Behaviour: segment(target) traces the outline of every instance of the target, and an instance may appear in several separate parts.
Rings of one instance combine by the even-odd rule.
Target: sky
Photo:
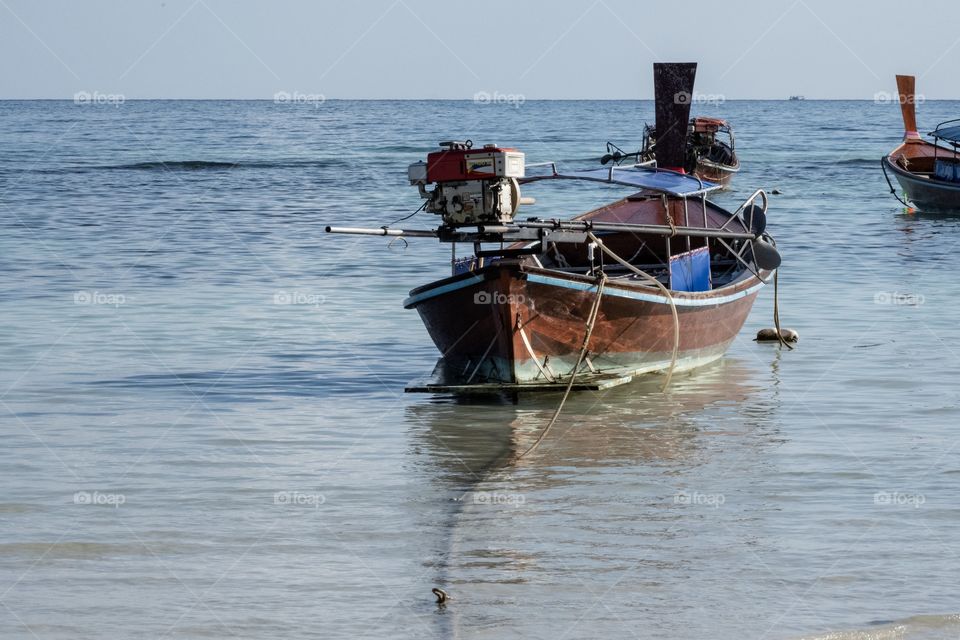
[[[960,3],[955,0],[899,1],[775,0],[652,2],[641,0],[473,0],[97,0],[0,0],[0,99],[73,98],[79,93],[137,98],[230,98],[273,99],[278,95],[331,98],[471,99],[485,94],[493,99],[652,99],[652,61],[698,61],[697,91],[701,99],[781,99],[796,94],[812,99],[873,99],[895,91],[894,74],[905,73],[918,76],[918,92],[928,99],[959,99]]]

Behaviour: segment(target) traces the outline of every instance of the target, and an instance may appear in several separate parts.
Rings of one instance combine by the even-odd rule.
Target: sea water
[[[541,448],[518,463],[509,461],[534,440],[557,406],[560,394],[480,400],[403,393],[405,383],[431,370],[438,355],[416,313],[401,308],[408,290],[449,274],[449,250],[433,241],[326,235],[325,225],[380,227],[412,213],[422,202],[406,180],[406,167],[449,138],[518,147],[530,162],[557,160],[562,168],[595,167],[607,141],[635,150],[653,113],[652,102],[328,102],[320,103],[128,101],[120,105],[43,102],[0,102],[0,635],[4,638],[692,638],[942,639],[960,635],[960,453],[958,427],[960,220],[906,212],[889,192],[879,161],[901,138],[898,105],[867,102],[737,102],[695,106],[694,112],[731,120],[743,169],[719,202],[733,208],[759,187],[770,192],[769,227],[782,253],[780,317],[802,337],[793,352],[751,340],[758,329],[772,325],[773,287],[765,289],[726,358],[661,388],[660,375],[609,391],[576,393]],[[623,189],[581,184],[542,185],[527,190],[538,199],[527,215],[571,216],[623,195]],[[926,102],[919,111],[926,128],[960,113],[960,103]],[[398,226],[428,229],[438,219],[422,212]],[[431,588],[442,587],[452,599],[438,608]]]

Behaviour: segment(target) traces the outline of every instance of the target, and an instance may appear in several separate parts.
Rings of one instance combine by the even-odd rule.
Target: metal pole
[[[528,221],[509,226],[499,227],[494,233],[484,230],[476,232],[463,232],[468,238],[470,233],[486,233],[492,235],[506,235],[524,229],[541,229],[559,231],[614,231],[665,236],[681,236],[756,240],[755,234],[747,232],[727,231],[722,229],[679,226],[631,224],[627,223],[610,223],[586,221]],[[378,228],[325,227],[328,233],[382,236],[396,236],[436,238],[439,233],[435,230],[411,230]],[[504,241],[512,241],[508,236]]]
[[[337,227],[327,226],[324,230],[328,233],[366,235],[383,236],[429,237],[434,238],[438,237],[436,231],[428,230],[406,230],[382,228],[365,228]]]

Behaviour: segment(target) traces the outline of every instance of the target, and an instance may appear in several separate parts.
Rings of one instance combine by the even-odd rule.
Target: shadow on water
[[[412,458],[437,495],[445,496],[450,508],[443,518],[441,538],[437,543],[435,569],[435,585],[450,591],[452,607],[440,609],[444,637],[456,637],[459,627],[457,600],[470,600],[471,587],[483,582],[523,584],[538,559],[507,547],[507,531],[528,526],[517,509],[484,509],[490,506],[524,500],[526,495],[550,495],[582,487],[588,493],[607,490],[605,486],[590,487],[583,476],[625,469],[630,474],[683,475],[708,462],[712,453],[702,445],[704,436],[743,436],[775,431],[772,418],[779,403],[777,360],[775,356],[769,375],[738,361],[724,360],[692,373],[676,377],[666,393],[661,392],[662,376],[649,376],[634,383],[602,392],[582,392],[571,396],[557,424],[541,445],[527,456],[517,459],[537,438],[561,399],[560,393],[522,395],[515,399],[506,397],[474,398],[436,396],[406,407],[406,418],[412,437]],[[730,415],[730,421],[715,418]],[[707,408],[712,417],[704,419]]]
[[[908,212],[901,210],[895,217],[898,221],[907,223],[912,222],[924,223],[925,222],[934,222],[945,223],[940,226],[949,227],[953,227],[960,226],[960,211],[954,212],[928,212],[918,211]]]
[[[279,397],[319,398],[329,396],[366,396],[370,394],[370,374],[367,370],[342,371],[336,376],[329,376],[324,370],[277,366],[268,368],[195,371],[173,371],[165,373],[136,374],[121,378],[85,381],[80,384],[143,393],[171,394],[187,397],[203,397],[206,401],[232,404],[269,402]],[[381,388],[390,393],[403,385],[408,376],[401,372],[384,372],[378,375],[379,384],[374,390]]]

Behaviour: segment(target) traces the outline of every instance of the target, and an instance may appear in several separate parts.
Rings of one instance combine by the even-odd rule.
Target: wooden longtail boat
[[[674,370],[681,371],[709,363],[722,355],[740,330],[770,270],[758,266],[749,245],[752,232],[743,219],[729,213],[702,197],[714,184],[698,189],[695,180],[650,170],[628,178],[648,184],[640,192],[583,215],[559,230],[593,229],[606,247],[656,278],[669,291],[665,292],[584,242],[554,244],[549,237],[526,244],[538,252],[524,257],[471,260],[466,272],[412,290],[404,308],[416,309],[443,357],[434,387],[468,385],[479,382],[550,387],[567,382],[580,350],[587,320],[597,295],[602,296],[584,368],[598,376],[583,376],[583,385],[593,389],[620,383],[642,373],[668,370],[672,363],[676,331],[680,333]],[[692,235],[724,229],[735,234],[725,246],[723,235]],[[602,295],[598,293],[600,272],[607,276]],[[620,225],[648,225],[649,229],[616,228]],[[667,176],[676,187],[657,186]],[[670,237],[670,221],[682,230]],[[554,179],[571,179],[579,176],[559,174]],[[678,328],[670,307],[676,308]],[[430,391],[430,382],[418,388]],[[548,230],[558,225],[544,222]]]
[[[881,159],[881,164],[892,194],[897,195],[888,175],[892,173],[901,186],[905,200],[901,200],[907,207],[911,203],[920,210],[930,212],[960,212],[960,157],[957,150],[960,145],[960,120],[952,120],[939,124],[936,129],[928,134],[934,139],[933,143],[923,140],[918,132],[916,118],[915,80],[913,76],[897,75],[899,100],[905,129],[903,143]],[[949,144],[950,148],[943,146],[937,142]]]
[[[475,151],[469,141],[440,143],[446,148],[430,154],[426,163],[412,164],[407,174],[426,200],[425,210],[442,215],[442,225],[430,230],[327,228],[327,232],[410,237],[432,237],[454,245],[451,276],[413,289],[403,306],[417,311],[442,356],[431,379],[412,384],[407,391],[451,391],[552,390],[565,387],[596,389],[622,384],[643,373],[692,369],[721,357],[740,330],[762,286],[781,263],[773,241],[765,231],[767,196],[759,189],[732,213],[706,199],[721,186],[673,171],[640,166],[561,171],[554,162],[524,167],[523,153],[491,146]],[[518,193],[521,186],[551,182],[573,184],[585,181],[628,186],[626,197],[568,220],[553,218],[513,219],[518,205],[532,202]],[[657,124],[685,123],[689,117],[689,105],[674,105]],[[670,91],[691,90],[684,68],[678,74],[663,74]],[[472,246],[472,255],[456,259],[457,243]]]
[[[714,182],[725,188],[729,187],[732,178],[740,169],[740,162],[735,151],[735,141],[732,129],[727,121],[714,118],[697,117],[689,119],[686,129],[686,141],[683,156],[679,158],[671,157],[663,151],[657,153],[657,126],[645,125],[641,147],[637,152],[627,153],[611,142],[607,142],[607,152],[601,159],[602,164],[613,162],[618,165],[631,158],[640,164],[657,166],[689,173],[707,181]],[[668,94],[656,93],[658,120],[661,109],[671,109],[671,102],[690,102],[688,93]],[[690,81],[692,87],[696,69],[696,65],[692,66]],[[655,74],[664,72],[658,70],[655,64]],[[671,141],[662,147],[675,144]],[[664,84],[656,83],[658,87]]]

